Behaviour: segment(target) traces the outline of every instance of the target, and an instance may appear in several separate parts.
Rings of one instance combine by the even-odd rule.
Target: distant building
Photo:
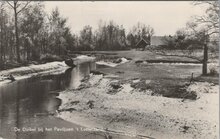
[[[167,39],[165,38],[169,39],[173,37],[170,36],[152,36],[150,39],[150,40],[143,39],[143,38],[137,43],[135,47],[136,49],[140,49],[144,50],[147,46],[165,46],[167,45],[165,40]]]
[[[164,37],[166,36],[152,36],[151,39],[151,45],[154,46],[162,46],[166,45],[165,40],[164,42]]]
[[[145,40],[145,39],[142,38],[136,45],[135,47],[136,49],[140,48],[138,49],[143,49],[144,50],[146,46],[150,45],[150,42]]]

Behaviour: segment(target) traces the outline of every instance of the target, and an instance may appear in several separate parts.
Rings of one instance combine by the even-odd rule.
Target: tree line
[[[124,50],[134,48],[139,41],[143,38],[147,41],[151,42],[151,36],[154,35],[154,29],[149,25],[138,23],[128,30],[123,27],[123,25],[119,25],[113,21],[99,21],[97,29],[94,29],[89,25],[84,26],[81,30],[79,34],[72,33],[70,28],[67,24],[67,19],[61,15],[58,8],[54,8],[50,13],[45,12],[44,2],[19,1],[0,1],[0,65],[9,62],[21,63],[31,61],[37,61],[41,60],[43,56],[51,55],[54,56],[63,56],[68,54],[68,52],[75,51],[110,50]],[[204,15],[192,17],[192,19],[188,22],[184,28],[177,30],[173,36],[165,36],[163,41],[165,42],[166,46],[161,49],[179,49],[183,50],[204,49],[204,55],[203,63],[204,67],[204,73],[206,73],[208,57],[208,51],[211,45],[218,47],[219,39],[219,3],[215,1],[206,1],[202,2],[194,2],[194,6],[207,4],[207,7]]]
[[[12,61],[16,62],[21,63],[25,61],[35,61],[40,60],[42,56],[48,54],[62,56],[60,55],[65,55],[70,51],[93,50],[123,50],[128,49],[132,47],[142,38],[149,39],[154,34],[154,30],[151,26],[139,23],[132,28],[129,32],[126,32],[125,28],[121,25],[116,24],[114,21],[107,21],[109,22],[100,21],[96,30],[94,30],[91,26],[87,25],[81,30],[79,34],[75,34],[71,32],[71,28],[67,24],[67,18],[63,17],[60,13],[58,8],[54,8],[50,14],[45,11],[44,2],[16,1],[1,1],[0,4],[0,59],[1,63]]]

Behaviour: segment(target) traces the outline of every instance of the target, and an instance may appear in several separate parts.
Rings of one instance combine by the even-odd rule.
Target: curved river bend
[[[105,139],[110,138],[104,133],[97,134],[86,131],[76,131],[78,130],[85,127],[83,127],[63,120],[55,117],[53,115],[59,107],[62,101],[56,97],[59,93],[57,92],[67,89],[74,89],[79,86],[81,81],[84,77],[89,75],[91,70],[94,70],[96,67],[95,63],[83,63],[74,68],[67,69],[64,73],[57,75],[53,75],[34,77],[13,82],[9,83],[6,85],[0,87],[0,138],[13,139],[75,139]],[[115,134],[110,137],[116,139],[128,139],[132,137],[129,137]],[[60,129],[74,129],[76,130],[66,132]]]

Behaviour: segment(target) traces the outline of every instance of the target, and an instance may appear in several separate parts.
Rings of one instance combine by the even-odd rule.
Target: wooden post
[[[193,72],[191,75],[190,83],[189,84],[193,83],[191,82],[194,81],[193,76]]]

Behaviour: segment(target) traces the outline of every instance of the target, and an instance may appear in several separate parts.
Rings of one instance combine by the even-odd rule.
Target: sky
[[[204,12],[204,8],[197,6],[193,6],[191,1],[186,1],[127,1],[99,1],[94,2],[86,1],[82,2],[78,1],[48,1],[44,2],[46,11],[51,12],[57,6],[62,16],[69,18],[67,23],[71,28],[72,32],[77,34],[85,25],[89,25],[93,27],[93,29],[97,29],[100,20],[109,22],[108,21],[112,20],[119,25],[123,25],[124,28],[128,31],[135,25],[139,22],[144,24],[149,25],[154,28],[156,37],[157,36],[172,35],[179,29],[184,27],[187,21],[189,21],[191,16],[196,15],[202,15]]]

